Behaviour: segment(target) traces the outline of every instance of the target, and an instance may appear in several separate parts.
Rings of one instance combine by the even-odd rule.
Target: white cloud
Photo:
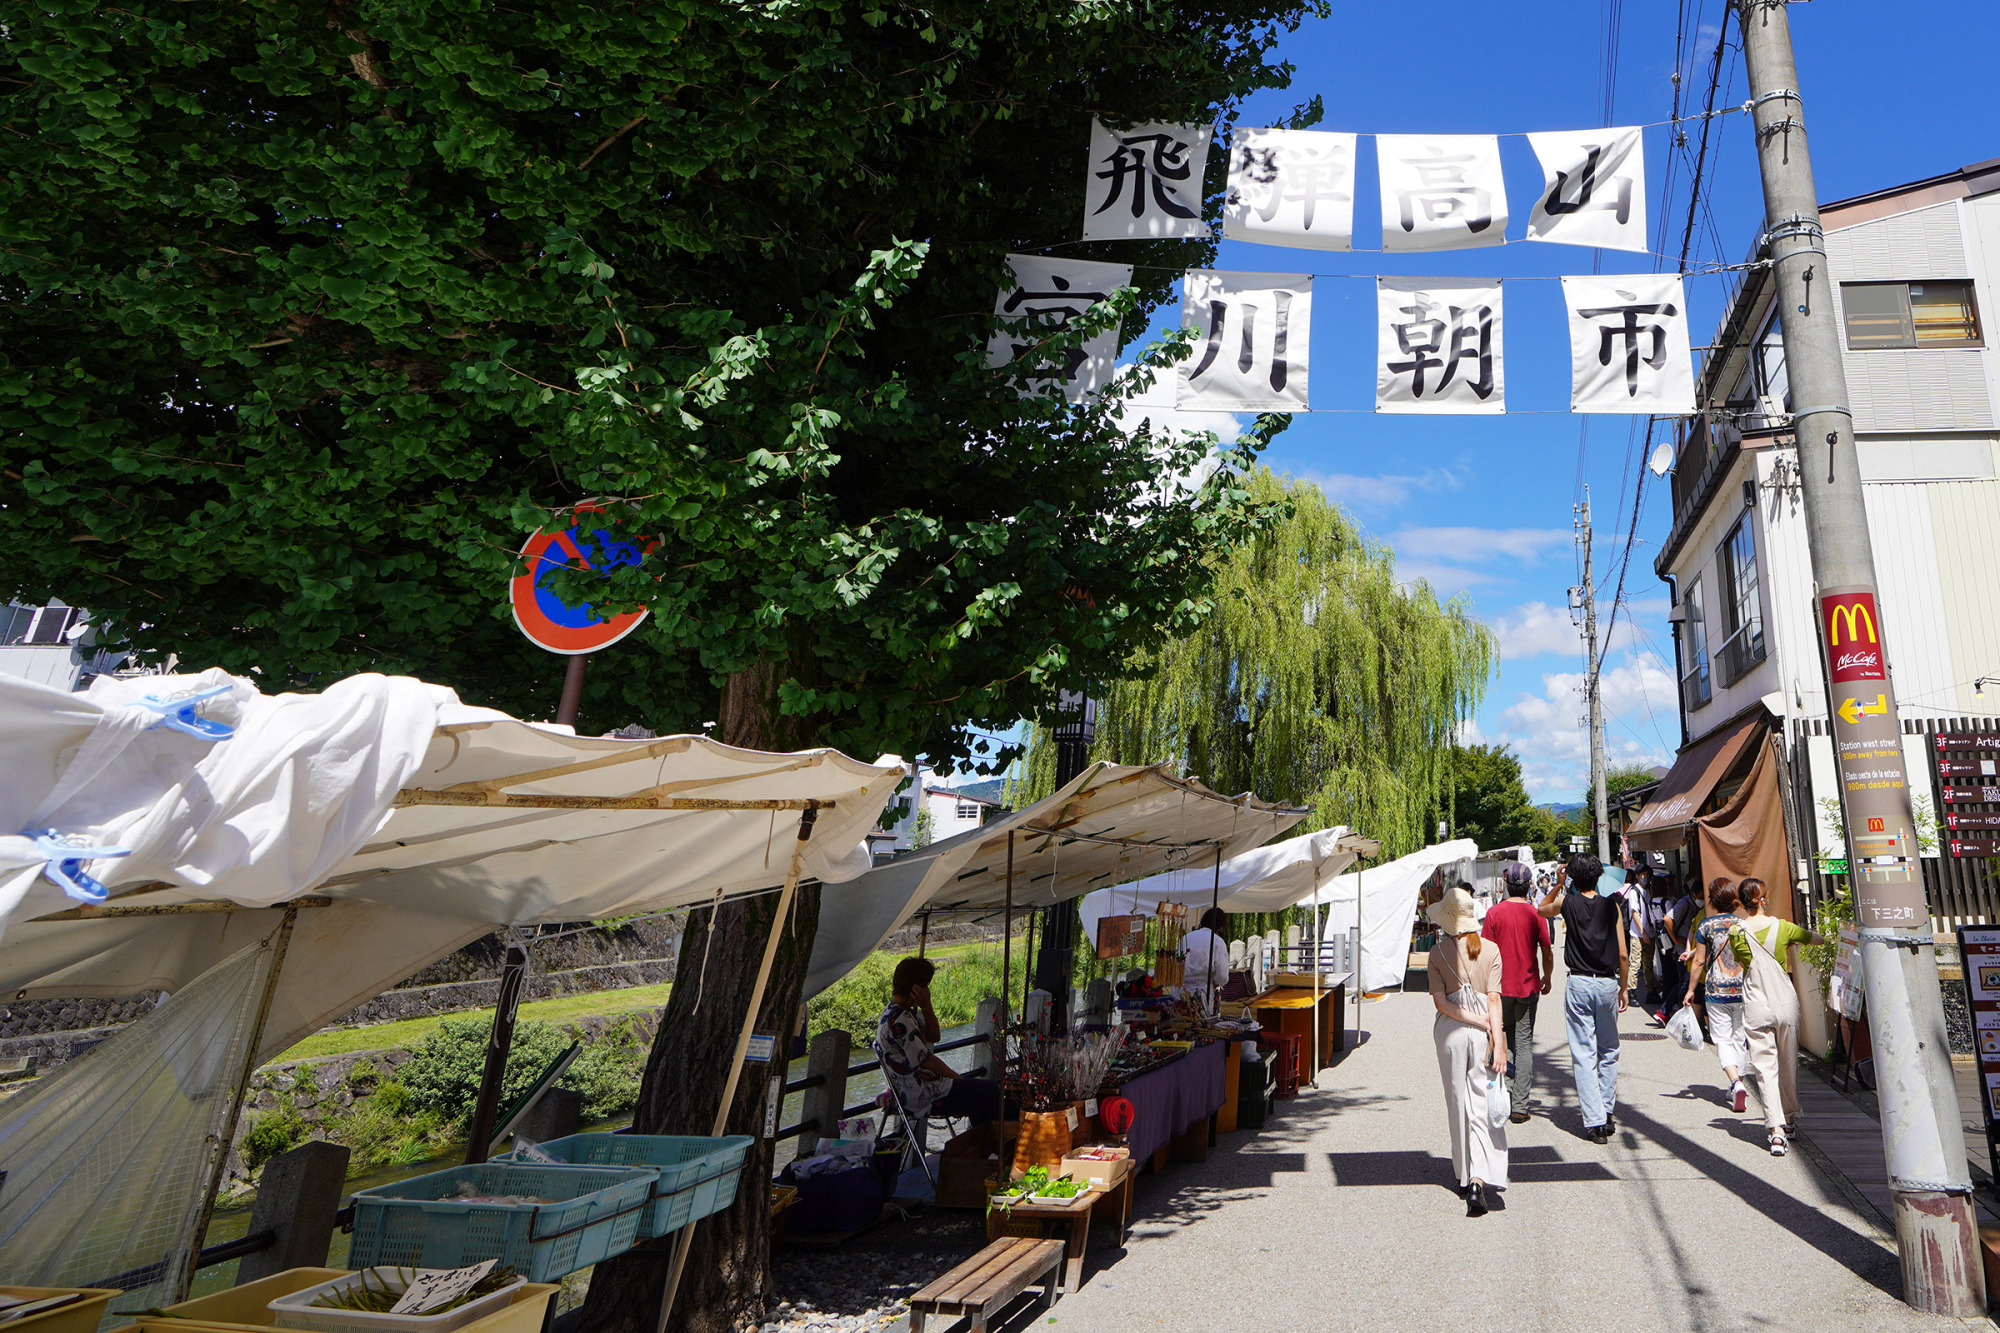
[[[1522,758],[1525,782],[1535,800],[1574,801],[1589,779],[1589,748],[1582,671],[1543,674],[1541,694],[1523,694],[1501,713],[1502,729],[1497,739],[1511,745]],[[1600,691],[1605,721],[1607,763],[1652,765],[1670,762],[1677,732],[1675,683],[1668,665],[1652,652],[1631,652],[1601,674]]]
[[[1513,613],[1503,615],[1493,624],[1502,659],[1516,661],[1548,654],[1565,654],[1575,657],[1581,652],[1581,636],[1566,607],[1556,608],[1540,601],[1532,601],[1517,607]]]
[[[1403,528],[1390,539],[1400,551],[1420,552],[1432,557],[1460,564],[1480,564],[1499,558],[1519,563],[1537,563],[1552,549],[1570,545],[1573,535],[1568,529],[1490,529],[1470,527]]]
[[[1434,494],[1459,490],[1464,484],[1470,469],[1448,467],[1427,469],[1420,473],[1368,475],[1311,472],[1296,474],[1296,479],[1316,485],[1331,499],[1352,508],[1376,509],[1395,507],[1416,494]]]

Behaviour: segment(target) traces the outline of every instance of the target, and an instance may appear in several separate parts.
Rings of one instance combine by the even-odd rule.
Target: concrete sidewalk
[[[1513,1183],[1501,1212],[1469,1220],[1455,1192],[1427,995],[1392,995],[1360,1010],[1366,1040],[1260,1133],[1229,1134],[1203,1165],[1179,1165],[1140,1181],[1132,1240],[1121,1255],[1098,1229],[1084,1287],[1039,1318],[1023,1313],[1013,1324],[1120,1333],[1136,1330],[1462,1330],[1901,1330],[1993,1326],[1918,1315],[1900,1302],[1898,1257],[1871,1206],[1817,1151],[1769,1157],[1760,1117],[1727,1110],[1712,1049],[1683,1052],[1635,1010],[1625,1016],[1617,1135],[1605,1149],[1582,1137],[1562,1023],[1560,984],[1543,1002],[1536,1039],[1536,1119],[1509,1129]]]

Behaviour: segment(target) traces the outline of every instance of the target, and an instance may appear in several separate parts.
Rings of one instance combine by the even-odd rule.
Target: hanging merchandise
[[[1148,123],[1114,128],[1093,117],[1085,189],[1083,239],[1206,238],[1212,233],[1202,218],[1204,176],[1212,126]]]
[[[1184,276],[1183,324],[1201,335],[1189,361],[1183,362],[1175,405],[1181,410],[1242,411],[1298,411],[1307,408],[1308,351],[1312,279],[1309,275],[1243,273],[1190,270]]]
[[[1695,399],[1683,284],[1678,275],[1631,274],[1594,277],[1563,277],[1562,286],[1569,319],[1572,360],[1572,410],[1581,413],[1606,413],[1678,415],[1694,412]]]
[[[1388,251],[1420,251],[1504,245],[1508,211],[1496,135],[1378,135],[1377,144],[1384,249]]]
[[[1233,133],[1223,227],[1225,238],[1312,249],[1348,251],[1352,245],[1356,134],[1261,128],[1238,128]]]
[[[1011,255],[1006,256],[1013,278],[996,296],[994,314],[1006,321],[1032,320],[1035,328],[1049,332],[1081,317],[1093,303],[1107,299],[1116,289],[1131,285],[1133,266],[1077,259]],[[1044,396],[1056,386],[1071,403],[1088,400],[1110,380],[1119,346],[1119,328],[1115,325],[1085,339],[1080,346],[1066,354],[1068,375],[1039,377],[1023,385],[1024,396]],[[1028,328],[996,329],[988,345],[988,366],[1001,367],[1030,350],[1036,334]]]
[[[1527,137],[1541,164],[1545,179],[1544,191],[1534,205],[1526,233],[1527,239],[1642,252],[1648,251],[1643,144],[1639,127],[1584,131],[1530,133]]]
[[[1454,413],[1499,414],[1505,411],[1502,347],[1502,287],[1498,281],[1472,278],[1378,278],[1378,359],[1376,411],[1392,413]]]

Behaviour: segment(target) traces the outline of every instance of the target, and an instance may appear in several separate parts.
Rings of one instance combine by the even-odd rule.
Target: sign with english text
[[[1953,803],[2000,803],[2000,786],[1980,785],[1981,786],[1958,787],[1948,786],[1943,789],[1943,795],[1946,802]]]
[[[1887,674],[1882,628],[1874,588],[1853,586],[1825,588],[1817,603],[1830,680],[1829,707],[1834,756],[1840,782],[1858,923],[1862,928],[1921,927],[1927,916],[1907,771],[1892,687]]]
[[[1981,750],[2000,750],[2000,734],[1969,732],[1938,733],[1932,738],[1935,748],[1941,751]]]
[[[1947,813],[1944,818],[1947,828],[1954,830],[2000,829],[2000,814],[1971,814]]]

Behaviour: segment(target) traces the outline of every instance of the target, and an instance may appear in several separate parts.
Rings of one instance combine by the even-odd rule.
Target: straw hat
[[[1471,895],[1462,888],[1454,887],[1446,891],[1442,898],[1428,909],[1428,916],[1444,933],[1455,936],[1478,930],[1478,924]]]

